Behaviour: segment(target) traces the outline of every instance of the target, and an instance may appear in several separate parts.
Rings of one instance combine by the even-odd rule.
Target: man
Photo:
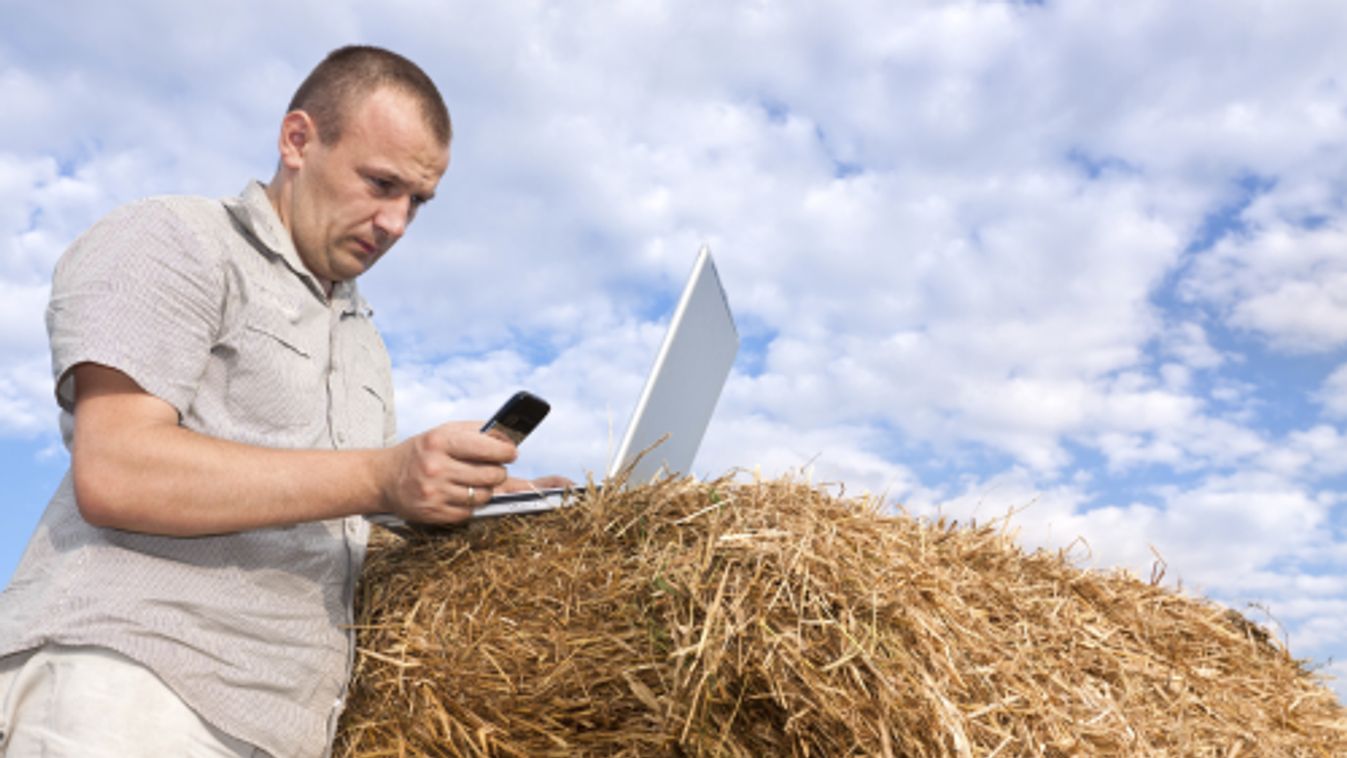
[[[465,519],[495,491],[531,486],[506,476],[516,448],[503,438],[481,434],[477,422],[447,424],[395,445],[390,362],[354,281],[385,254],[432,195],[449,162],[450,119],[435,85],[414,63],[383,49],[350,46],[333,52],[305,79],[281,123],[278,166],[273,179],[224,202],[182,197],[154,198],[112,212],[73,244],[56,267],[48,316],[57,394],[72,465],[45,513],[0,604],[0,750],[7,755],[321,755],[329,748],[350,671],[352,599],[368,528],[362,516],[387,511],[414,522],[447,523]],[[564,483],[550,476],[535,485]]]

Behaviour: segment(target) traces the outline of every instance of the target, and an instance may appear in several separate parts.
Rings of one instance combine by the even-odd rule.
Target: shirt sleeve
[[[145,390],[171,404],[181,417],[193,401],[221,321],[225,282],[217,248],[195,233],[168,199],[150,199],[114,211],[74,242],[57,264],[47,316],[57,400],[63,409],[73,412],[75,392],[72,368],[88,361],[123,372]]]

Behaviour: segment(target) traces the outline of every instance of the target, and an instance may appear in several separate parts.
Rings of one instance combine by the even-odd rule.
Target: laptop
[[[738,352],[739,336],[709,248],[704,245],[699,251],[650,372],[622,440],[605,475],[608,482],[625,473],[628,485],[639,485],[667,475],[688,475],[720,394]],[[541,489],[497,495],[474,511],[473,519],[543,512],[557,509],[568,502],[566,489]],[[394,528],[405,525],[399,519],[382,514],[370,520]]]

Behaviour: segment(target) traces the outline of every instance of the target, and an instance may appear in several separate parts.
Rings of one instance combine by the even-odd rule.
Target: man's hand
[[[446,424],[409,439],[389,450],[390,465],[383,477],[381,490],[384,509],[410,522],[434,524],[459,522],[470,517],[474,508],[487,502],[495,489],[509,481],[505,465],[514,461],[517,454],[516,446],[504,438],[479,431],[480,423],[458,422]]]

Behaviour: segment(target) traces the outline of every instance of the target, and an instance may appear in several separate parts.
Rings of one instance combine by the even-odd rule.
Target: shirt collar
[[[255,180],[248,184],[237,198],[229,198],[224,201],[225,206],[238,223],[270,253],[280,257],[299,275],[313,279],[299,255],[289,231],[284,225],[268,198],[265,184]]]
[[[262,182],[255,180],[249,183],[238,197],[226,199],[224,205],[233,218],[270,254],[280,257],[294,273],[307,283],[312,290],[321,297],[340,304],[343,315],[372,315],[372,310],[360,294],[352,280],[335,282],[330,299],[323,296],[323,288],[307,268],[300,257],[289,232],[285,227],[266,193],[266,187]]]

